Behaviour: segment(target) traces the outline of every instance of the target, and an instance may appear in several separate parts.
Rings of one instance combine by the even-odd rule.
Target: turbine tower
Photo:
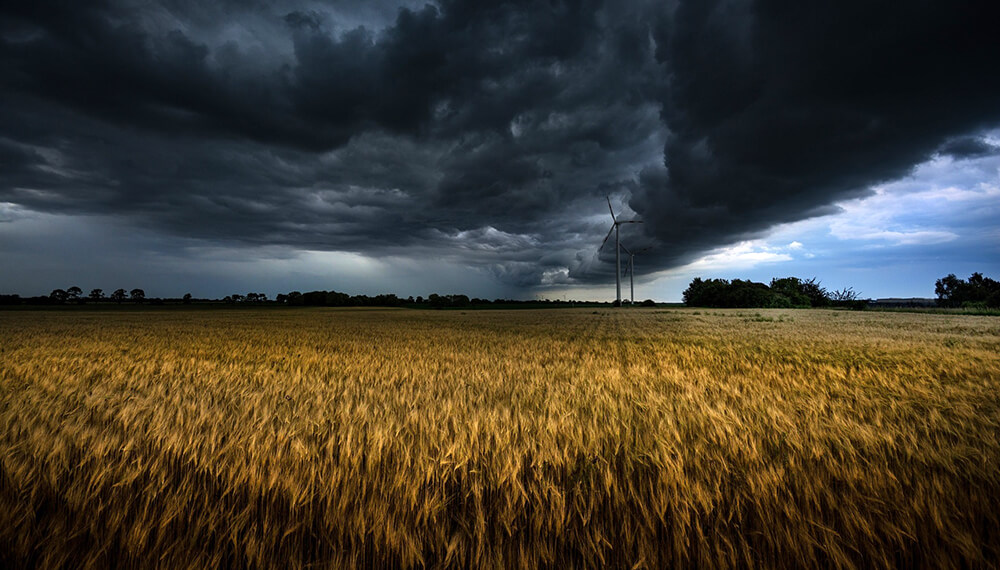
[[[635,296],[634,295],[634,258],[638,253],[642,253],[649,250],[650,248],[644,248],[635,252],[630,251],[627,247],[622,244],[619,247],[624,250],[629,257],[628,263],[625,268],[624,274],[629,276],[630,280],[630,305],[634,303]]]
[[[616,256],[616,302],[617,306],[621,307],[621,273],[620,252],[619,227],[621,224],[638,223],[642,223],[642,220],[619,220],[615,215],[609,197],[607,197],[608,204],[613,222],[613,224],[607,235],[602,242],[601,246],[598,251],[601,251],[613,232],[616,238],[616,246],[615,250]]]

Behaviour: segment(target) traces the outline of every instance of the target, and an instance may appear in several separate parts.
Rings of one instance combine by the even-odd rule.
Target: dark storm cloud
[[[702,248],[753,235],[776,224],[829,212],[831,202],[864,194],[872,184],[902,177],[950,138],[996,126],[1000,120],[1000,76],[993,71],[1000,49],[993,24],[999,12],[991,2],[920,2],[898,3],[838,0],[814,2],[737,2],[715,1],[684,2],[658,22],[655,33],[658,57],[671,79],[662,113],[671,133],[664,152],[666,169],[652,169],[643,174],[641,191],[632,195],[631,206],[647,218],[647,227],[665,245],[674,246],[670,259],[685,259]]]
[[[603,197],[611,193],[623,216],[642,215],[647,224],[626,230],[630,245],[655,247],[645,266],[663,268],[779,223],[835,211],[834,201],[861,194],[873,183],[898,177],[935,152],[960,156],[980,152],[968,138],[1000,122],[1000,81],[990,67],[999,54],[981,5],[917,3],[898,10],[871,3],[692,2],[688,3],[510,2],[222,2],[102,0],[97,2],[7,3],[0,18],[0,201],[41,212],[114,215],[174,236],[219,242],[439,258],[483,268],[507,283],[525,287],[608,279],[612,249],[594,253],[610,222]]]
[[[949,156],[956,159],[960,159],[977,158],[1000,153],[1000,147],[992,144],[982,138],[976,137],[960,137],[948,141],[937,149],[941,155]]]

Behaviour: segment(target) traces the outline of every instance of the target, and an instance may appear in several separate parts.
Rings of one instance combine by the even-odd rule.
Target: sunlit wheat
[[[351,567],[381,566],[486,568],[589,567],[996,567],[1000,559],[1000,324],[994,317],[801,311],[579,310],[454,312],[314,309],[278,311],[0,312],[0,564],[10,567],[68,568]]]

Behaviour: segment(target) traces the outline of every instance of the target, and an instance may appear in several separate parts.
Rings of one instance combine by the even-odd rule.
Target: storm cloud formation
[[[718,243],[721,235],[730,240],[757,232],[772,225],[831,211],[831,202],[864,194],[872,184],[900,178],[944,145],[956,148],[951,138],[978,133],[1000,122],[1000,76],[990,71],[1000,53],[1000,43],[988,24],[998,13],[988,2],[915,2],[898,5],[890,2],[838,1],[809,2],[686,2],[657,26],[658,55],[671,79],[662,114],[671,133],[665,148],[666,172],[649,172],[632,204],[637,211],[659,221],[653,227],[657,238],[679,246],[679,255]]]
[[[872,184],[898,178],[937,152],[961,158],[997,152],[979,136],[1000,124],[1000,43],[995,38],[996,9],[988,2],[912,2],[903,8],[880,2],[436,2],[226,2],[101,0],[93,2],[5,3],[0,18],[0,201],[31,211],[118,216],[169,235],[214,242],[448,259],[489,271],[519,288],[607,280],[614,252],[594,253],[609,224],[604,196],[610,194],[625,216],[639,215],[646,224],[629,228],[629,244],[652,247],[645,267],[664,269],[779,224],[834,211],[838,200],[864,195]]]

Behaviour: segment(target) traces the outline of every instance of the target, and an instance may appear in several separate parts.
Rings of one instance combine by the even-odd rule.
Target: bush
[[[991,294],[986,300],[986,306],[989,308],[1000,308],[1000,291],[996,291]]]
[[[772,298],[769,307],[772,308],[792,308],[793,304],[789,298],[781,294],[775,294]]]

